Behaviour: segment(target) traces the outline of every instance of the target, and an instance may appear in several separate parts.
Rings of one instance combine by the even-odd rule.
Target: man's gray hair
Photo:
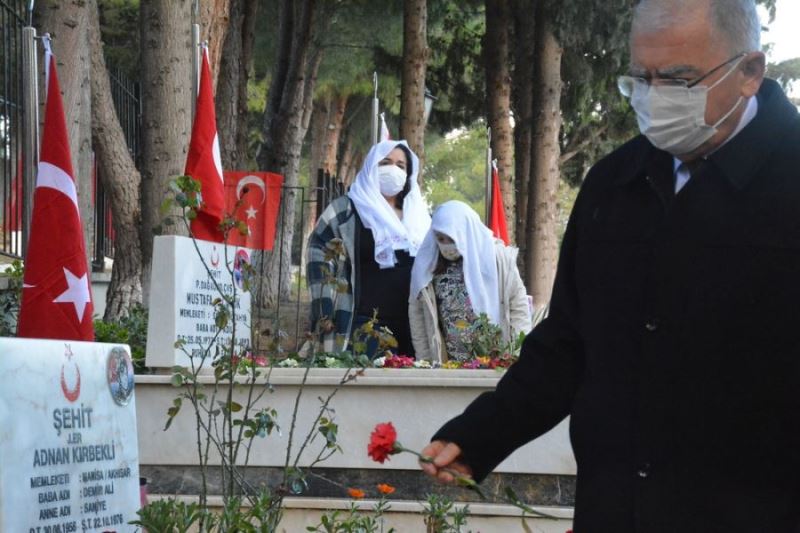
[[[754,0],[706,0],[709,2],[710,18],[716,31],[727,40],[733,54],[745,52],[761,51],[761,25]],[[633,26],[634,30],[658,30],[678,24],[696,12],[693,8],[697,8],[698,0],[642,0],[635,6]]]

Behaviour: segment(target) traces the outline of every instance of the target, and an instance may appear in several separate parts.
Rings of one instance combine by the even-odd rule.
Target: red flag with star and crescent
[[[245,235],[236,228],[232,229],[228,236],[228,244],[261,250],[273,250],[276,231],[276,224],[281,201],[281,190],[283,179],[281,175],[265,172],[225,171],[226,204],[227,212],[233,213],[235,220],[246,223],[247,231]]]
[[[505,212],[502,197],[497,166],[495,160],[492,163],[492,192],[490,208],[489,227],[495,237],[501,239],[506,245],[510,244],[507,227]]]
[[[54,57],[49,52],[49,71],[41,151],[34,196],[30,236],[25,261],[22,298],[18,328],[19,337],[93,341],[94,337],[92,317],[93,309],[84,239],[78,204],[77,190],[71,160],[66,123]]]
[[[196,103],[196,109],[189,149],[184,173],[201,182],[201,206],[196,217],[191,223],[192,235],[198,239],[222,243],[224,237],[218,226],[223,218],[225,207],[225,199],[221,158],[216,122],[213,91],[207,50],[204,46],[202,58],[199,87]]]

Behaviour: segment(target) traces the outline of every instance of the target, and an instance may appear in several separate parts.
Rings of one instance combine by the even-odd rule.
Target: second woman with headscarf
[[[404,141],[386,141],[373,146],[347,195],[334,200],[323,212],[310,239],[307,279],[312,298],[312,328],[318,328],[323,335],[323,349],[327,351],[345,349],[353,333],[377,312],[378,325],[388,327],[398,341],[397,354],[414,355],[408,321],[408,298],[412,265],[420,245],[430,225],[430,217],[418,186],[419,160]],[[335,261],[331,260],[331,244],[341,240],[342,255]],[[330,278],[332,273],[337,279],[334,284]]]
[[[413,267],[409,305],[409,315],[417,357],[441,364],[447,360],[464,361],[484,353],[474,354],[469,339],[481,315],[500,329],[501,341],[509,344],[521,333],[527,334],[532,325],[525,288],[516,265],[518,250],[504,245],[502,241],[495,238],[474,210],[462,202],[450,201],[441,205],[434,213],[430,231],[424,239]]]

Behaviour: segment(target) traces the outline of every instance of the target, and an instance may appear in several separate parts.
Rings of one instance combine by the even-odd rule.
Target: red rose
[[[397,433],[391,422],[385,423],[377,424],[370,436],[370,441],[368,445],[368,455],[374,460],[378,462],[383,463],[387,460],[389,456],[397,452],[395,448]]]

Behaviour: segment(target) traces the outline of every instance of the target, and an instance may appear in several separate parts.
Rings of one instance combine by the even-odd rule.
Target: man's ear
[[[743,62],[742,69],[744,77],[744,83],[742,86],[742,96],[747,98],[756,95],[763,81],[766,71],[766,62],[765,55],[761,52],[752,52],[746,56]]]

